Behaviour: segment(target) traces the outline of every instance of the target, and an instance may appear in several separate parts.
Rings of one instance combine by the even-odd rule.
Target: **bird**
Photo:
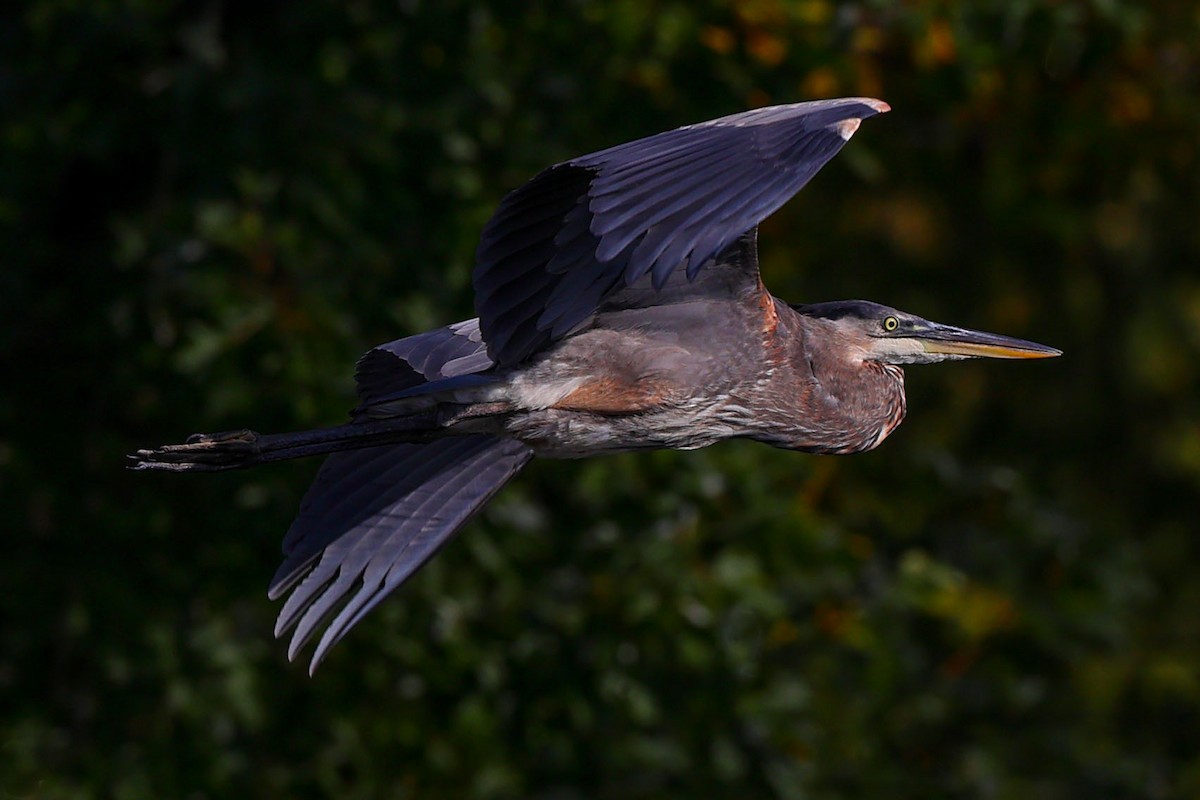
[[[176,472],[211,472],[318,454],[328,454],[283,541],[283,559],[268,588],[271,600],[284,598],[274,635],[290,634],[289,660],[319,634],[309,666],[310,675],[357,623],[420,568],[534,457],[569,459],[662,448],[690,450],[737,437],[813,454],[849,454],[872,450],[905,418],[904,366],[980,357],[1030,359],[1062,355],[1060,350],[1021,339],[942,324],[864,299],[791,305],[769,294],[759,277],[757,226],[798,192],[847,143],[863,121],[890,110],[890,105],[872,98],[839,98],[757,108],[642,138],[550,166],[504,197],[481,232],[472,279],[477,317],[377,346],[359,359],[355,375],[359,401],[348,424],[276,435],[244,430],[190,436],[184,444],[137,450],[131,468]]]

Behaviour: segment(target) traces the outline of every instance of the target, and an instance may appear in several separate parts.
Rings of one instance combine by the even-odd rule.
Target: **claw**
[[[249,429],[239,429],[241,430],[228,431],[209,434],[198,433],[190,435],[185,441],[185,445],[178,445],[174,447],[183,447],[197,445],[222,446],[240,443],[253,444],[259,438],[259,434]]]
[[[247,465],[259,454],[259,433],[244,429],[212,434],[194,434],[188,437],[184,444],[166,445],[152,449],[140,449],[128,457],[135,462],[130,468],[136,470],[150,470],[180,472],[191,471],[219,471]]]

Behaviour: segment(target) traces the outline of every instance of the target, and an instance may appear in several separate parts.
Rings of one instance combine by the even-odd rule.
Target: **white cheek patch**
[[[923,363],[933,360],[918,339],[910,338],[880,338],[873,341],[872,354],[877,360],[895,364],[904,364]]]

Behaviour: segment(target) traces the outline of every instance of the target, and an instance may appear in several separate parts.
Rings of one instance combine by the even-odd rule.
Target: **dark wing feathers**
[[[294,525],[307,528],[312,520],[319,520],[321,535],[313,538],[312,546],[321,546],[319,561],[313,562],[306,548],[295,552],[307,573],[285,602],[277,621],[276,636],[296,625],[288,653],[292,659],[334,609],[342,606],[356,584],[363,583],[350,602],[363,598],[371,584],[367,571],[372,564],[393,563],[405,555],[414,538],[420,534],[425,520],[411,516],[407,519],[396,517],[396,502],[412,505],[435,479],[441,484],[442,475],[463,453],[464,442],[447,440],[451,445],[393,454],[404,474],[398,474],[397,464],[389,464],[381,470],[380,456],[368,462],[379,474],[352,468],[337,481],[344,492],[347,481],[354,488],[345,496],[354,501],[348,505],[345,499],[322,512],[319,506],[306,516],[304,511]],[[341,527],[345,531],[333,541],[325,544],[324,533]],[[288,571],[280,580],[280,586],[295,584],[294,572]]]
[[[557,288],[565,271],[587,271],[599,240],[589,229],[591,222],[586,203],[593,172],[564,163],[548,169],[507,197],[482,232],[478,255],[480,266],[486,261],[488,267],[477,266],[474,279],[477,312],[490,321],[483,334],[492,358],[501,353],[520,353],[519,357],[496,361],[502,365],[512,364],[552,342],[551,324],[538,325],[537,316],[563,302]],[[513,302],[512,284],[525,285],[534,290],[523,299]],[[562,233],[569,217],[572,223],[567,233]]]
[[[757,252],[757,228],[751,228],[714,258],[709,260],[695,278],[691,279],[681,270],[672,271],[663,285],[656,287],[650,279],[643,279],[631,286],[621,287],[604,298],[598,310],[597,324],[609,326],[612,313],[619,312],[622,320],[637,320],[635,327],[653,325],[670,329],[677,317],[672,317],[667,309],[681,304],[688,305],[700,303],[711,309],[714,305],[722,307],[761,302],[764,291],[759,276]],[[734,316],[741,317],[741,313],[730,310]]]
[[[487,436],[465,436],[421,444],[401,444],[333,454],[325,461],[284,541],[285,558],[272,581],[269,594],[273,600],[291,592],[280,613],[276,628],[277,636],[295,627],[288,655],[293,656],[340,607],[342,611],[327,625],[311,667],[315,668],[330,648],[366,613],[427,560],[531,457],[531,451],[519,442]],[[494,366],[482,341],[478,320],[468,321],[391,342],[371,350],[360,359],[356,372],[362,412],[369,406],[418,393],[491,381],[485,373]]]
[[[374,404],[418,393],[427,384],[438,384],[444,380],[487,371],[494,365],[483,342],[478,319],[474,319],[381,345],[369,351],[360,358],[356,368],[356,379],[361,409]]]
[[[763,108],[659,134],[568,161],[547,169],[504,199],[482,233],[474,277],[480,326],[491,357],[501,366],[513,365],[588,322],[607,296],[651,274],[654,287],[662,287],[681,265],[693,280],[702,266],[792,197],[844,145],[861,120],[889,109],[878,100],[850,98]],[[516,281],[535,288],[525,293],[503,289]]]
[[[291,658],[328,621],[309,669],[315,669],[330,649],[370,610],[429,559],[488,500],[533,456],[530,449],[517,441],[478,435],[448,438],[425,444],[400,444],[334,454],[327,459],[302,504],[301,511],[284,541],[285,559],[273,579],[269,593],[273,600],[292,590],[277,621],[276,636],[296,627],[288,650]]]

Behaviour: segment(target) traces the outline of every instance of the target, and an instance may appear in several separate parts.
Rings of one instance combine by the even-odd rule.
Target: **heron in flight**
[[[360,402],[347,425],[271,436],[247,430],[193,436],[185,443],[136,452],[134,469],[210,472],[329,452],[283,543],[284,558],[269,587],[272,600],[288,595],[276,624],[276,636],[292,631],[289,659],[320,632],[310,672],[363,617],[418,569],[533,457],[570,458],[657,448],[692,449],[737,437],[809,453],[846,454],[874,449],[899,425],[906,413],[903,366],[974,357],[1037,358],[1061,355],[1059,350],[1024,340],[940,324],[884,305],[860,300],[791,305],[770,295],[759,278],[756,226],[793,196],[845,145],[862,121],[890,109],[878,99],[846,98],[760,108],[650,136],[551,166],[505,197],[482,232],[473,278],[476,318],[378,346],[361,357],[355,374]]]

